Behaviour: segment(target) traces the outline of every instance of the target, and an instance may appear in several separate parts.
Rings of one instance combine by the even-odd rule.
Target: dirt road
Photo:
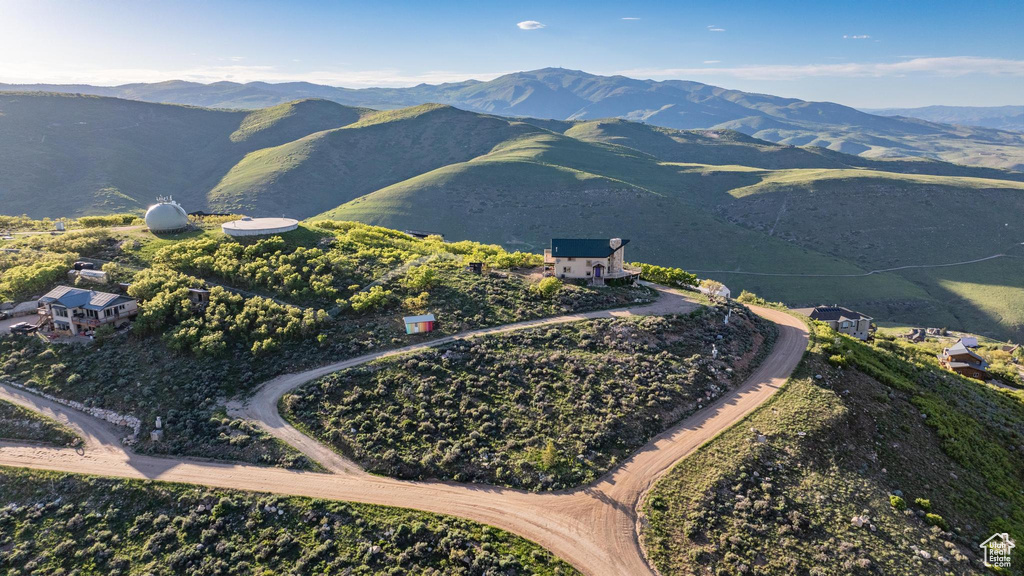
[[[538,543],[590,576],[653,575],[643,556],[637,533],[637,507],[646,490],[671,466],[757,407],[781,386],[802,357],[807,341],[807,329],[802,321],[779,311],[754,307],[754,311],[779,325],[780,332],[772,353],[741,386],[648,443],[631,458],[592,485],[569,491],[539,494],[488,486],[435,482],[412,482],[372,476],[286,424],[276,412],[276,400],[286,391],[302,383],[347,366],[410,349],[377,354],[294,375],[285,376],[266,383],[246,406],[233,406],[235,413],[246,414],[336,473],[324,474],[252,466],[168,459],[134,454],[110,443],[117,436],[96,431],[96,420],[39,398],[21,394],[17,403],[57,417],[87,438],[84,452],[0,443],[0,464],[81,473],[194,483],[212,486],[399,506],[464,517],[506,529]],[[518,324],[459,335],[465,337],[584,318],[637,314],[666,314],[695,306],[680,294],[669,290],[654,304],[630,310],[606,311]],[[0,396],[17,393],[0,385]]]
[[[659,291],[659,298],[652,303],[628,308],[597,311],[525,321],[496,327],[477,329],[392,350],[372,353],[303,372],[283,375],[264,383],[245,402],[230,402],[227,407],[228,415],[234,418],[245,418],[286,443],[291,445],[332,472],[367,475],[359,466],[339,455],[328,447],[302,433],[286,422],[278,411],[278,401],[288,392],[308,382],[335,372],[379,359],[418,351],[443,345],[458,340],[462,340],[544,326],[597,318],[627,317],[634,315],[661,315],[686,313],[700,306],[690,296],[681,291],[651,284],[646,284]]]

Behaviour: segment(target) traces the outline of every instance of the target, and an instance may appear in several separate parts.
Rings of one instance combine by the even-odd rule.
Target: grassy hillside
[[[379,112],[343,128],[317,133],[283,145],[250,153],[229,171],[209,193],[207,202],[216,209],[223,211],[247,211],[263,214],[287,214],[306,216],[321,212],[383,187],[449,164],[466,161],[486,153],[499,143],[523,133],[539,129],[502,119],[482,116],[443,106],[429,105],[398,111]]]
[[[251,151],[282,144],[307,134],[355,122],[365,111],[323,101],[296,102],[254,112],[217,110],[154,104],[109,98],[35,93],[0,93],[0,154],[5,160],[0,166],[0,194],[4,214],[63,216],[143,210],[159,195],[173,195],[191,211],[207,209],[206,194],[239,161]]]
[[[734,133],[723,133],[721,146],[713,136],[669,131],[616,121],[575,125],[563,135],[549,133],[529,134],[505,143],[475,160],[441,168],[366,195],[317,217],[359,220],[397,228],[426,228],[457,238],[478,238],[516,248],[541,250],[553,236],[630,237],[629,258],[696,269],[727,283],[736,292],[745,287],[793,305],[841,302],[882,318],[971,328],[1003,337],[1019,334],[1020,324],[974,313],[979,304],[970,299],[954,301],[928,276],[893,273],[866,275],[869,271],[910,264],[938,264],[968,260],[1005,252],[1013,244],[1020,225],[996,219],[1020,210],[1020,181],[920,174],[920,170],[942,172],[950,166],[939,163],[896,163],[891,173],[836,165],[831,157],[758,142]],[[745,166],[663,162],[655,153],[676,159],[695,159],[716,154],[719,162],[746,161],[760,165],[821,161],[823,168],[766,170]],[[942,207],[971,204],[982,216],[980,225]],[[621,144],[643,145],[647,154]],[[1020,271],[1010,266],[1005,273],[1014,277]],[[689,158],[690,147],[701,153]],[[588,141],[569,137],[574,132]],[[629,134],[624,140],[610,135]]]
[[[172,193],[191,210],[358,220],[393,228],[435,231],[453,239],[481,240],[538,252],[554,236],[629,237],[631,258],[699,270],[738,290],[750,289],[796,306],[838,301],[885,320],[962,328],[1003,338],[1024,336],[1015,286],[1024,285],[1024,274],[1007,259],[955,269],[916,269],[865,275],[877,269],[968,261],[1004,253],[1023,240],[1019,223],[1005,215],[1021,212],[1022,173],[919,159],[873,159],[820,148],[774,144],[729,130],[680,131],[621,120],[512,120],[434,104],[379,112],[343,107],[323,100],[305,100],[247,112],[164,106],[106,98],[7,94],[0,123],[0,142],[17,161],[4,165],[5,211],[43,213],[141,209],[160,193]],[[745,100],[737,94],[707,93],[731,106],[755,107],[785,116],[785,122],[806,121],[810,108],[790,99]],[[889,121],[839,108],[822,111],[879,128]],[[603,98],[609,85],[592,79],[573,88],[586,98]],[[994,301],[980,286],[995,285],[1008,299]],[[935,127],[912,122],[916,135],[930,135]],[[90,126],[92,121],[103,129],[72,137]],[[43,123],[50,108],[58,122]],[[554,72],[537,81],[553,83]]]
[[[851,152],[829,149],[827,145],[813,140],[776,144],[728,129],[696,130],[677,130],[614,119],[603,119],[594,121],[574,123],[558,130],[578,139],[619,144],[648,153],[664,161],[720,165],[734,165],[772,169],[803,168],[861,168],[907,174],[922,174],[1024,181],[1024,173],[978,166],[968,166],[923,158],[872,158],[856,156]]]
[[[791,168],[837,168],[846,166],[836,159],[825,158],[811,150],[785,145],[773,145],[738,132],[725,130],[681,131],[612,119],[577,123],[565,131],[566,135],[583,140],[618,144],[646,152],[664,161],[706,164],[720,164],[745,166],[770,169]]]
[[[813,574],[983,574],[977,545],[995,532],[1023,533],[1024,463],[1024,393],[976,382],[939,370],[930,351],[888,340],[869,346],[818,327],[811,351],[783,390],[743,422],[717,438],[668,473],[653,488],[642,507],[647,520],[642,537],[649,556],[662,574],[808,573]],[[854,516],[867,518],[861,527],[853,523]]]
[[[298,99],[322,98],[348,105],[382,109],[399,108],[435,102],[483,113],[560,120],[587,120],[618,118],[675,129],[731,129],[777,143],[814,146],[873,158],[906,157],[934,158],[981,166],[1024,169],[1024,136],[1020,132],[943,124],[950,116],[924,117],[934,121],[876,115],[831,102],[813,102],[728,89],[690,81],[655,81],[616,76],[602,76],[559,67],[507,74],[486,82],[472,80],[434,85],[423,84],[406,88],[372,88],[357,90],[298,82],[277,84],[219,82],[208,85],[178,81],[110,87],[43,85],[17,87],[0,85],[0,89],[41,90],[84,93],[161,102],[236,108],[260,108]]]
[[[6,504],[0,512],[0,565],[12,573],[141,575],[208,574],[247,576],[254,574],[390,575],[395,574],[443,574],[457,576],[476,576],[500,571],[517,574],[554,576],[579,574],[572,568],[533,543],[503,531],[466,520],[397,508],[292,497],[277,497],[248,492],[210,489],[186,485],[112,479],[0,468],[0,489]]]

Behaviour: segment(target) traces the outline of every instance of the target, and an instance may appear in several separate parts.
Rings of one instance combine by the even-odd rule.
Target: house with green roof
[[[551,240],[551,248],[544,251],[545,273],[563,279],[584,279],[593,284],[601,285],[608,281],[632,282],[639,278],[640,271],[625,267],[624,248],[629,243],[628,239],[613,238],[609,239],[585,239],[557,238]]]

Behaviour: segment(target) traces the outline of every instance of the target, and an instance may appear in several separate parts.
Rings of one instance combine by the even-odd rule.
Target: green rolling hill
[[[189,207],[204,208],[206,194],[232,167],[252,151],[287,143],[310,133],[352,123],[368,112],[320,100],[297,101],[257,111],[231,111],[154,104],[109,98],[33,93],[4,93],[0,95],[0,208],[4,214],[57,215],[79,215],[105,212],[142,210],[159,195],[173,195]]]
[[[559,67],[510,73],[485,82],[472,80],[434,85],[422,84],[413,87],[350,89],[299,82],[273,84],[264,82],[204,84],[178,81],[105,87],[82,85],[0,85],[0,90],[39,90],[112,96],[155,102],[227,108],[261,108],[300,99],[321,98],[347,105],[380,109],[400,108],[429,103],[441,103],[480,113],[567,121],[617,118],[675,129],[730,129],[772,142],[799,146],[812,145],[839,152],[873,158],[921,157],[996,168],[1024,169],[1024,135],[1018,131],[996,129],[1003,125],[954,126],[962,114],[924,114],[919,118],[869,113],[831,102],[817,102],[746,92],[682,80],[652,81],[619,76],[603,76]]]
[[[317,132],[285,144],[252,152],[235,165],[207,195],[210,206],[223,211],[245,211],[268,214],[288,213],[306,216],[318,213],[386,186],[443,166],[468,160],[486,153],[499,144],[520,134],[541,131],[535,127],[494,117],[488,117],[437,105],[424,105],[402,110],[379,112],[344,127]]]
[[[630,237],[630,259],[688,268],[725,282],[736,294],[743,288],[792,305],[843,303],[887,321],[967,329],[1002,338],[1024,336],[1024,269],[1019,265],[1024,228],[1013,216],[1024,209],[1024,173],[922,159],[873,159],[820,148],[771,143],[732,130],[677,130],[618,119],[578,120],[507,118],[433,104],[380,112],[306,99],[251,111],[230,111],[94,97],[23,93],[0,95],[0,156],[11,160],[0,165],[0,213],[42,216],[142,210],[157,195],[172,194],[190,210],[357,220],[393,228],[436,231],[451,240],[474,239],[537,252],[554,236]],[[996,256],[970,265],[930,267]]]

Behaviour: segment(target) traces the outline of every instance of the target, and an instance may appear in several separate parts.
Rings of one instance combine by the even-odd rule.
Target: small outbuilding
[[[190,223],[186,211],[172,198],[158,198],[158,202],[148,208],[144,218],[147,226],[150,231],[156,233],[168,233],[181,231],[189,227]]]
[[[718,282],[714,282],[706,284],[702,283],[697,289],[700,292],[710,297],[715,297],[722,298],[727,300],[731,298],[731,290],[726,286]]]
[[[430,332],[434,330],[436,320],[434,314],[427,314],[423,315],[403,317],[407,334],[413,334]]]
[[[222,231],[227,235],[236,237],[280,234],[294,230],[298,227],[298,221],[290,218],[259,218],[243,217],[243,218],[222,224]]]
[[[192,304],[204,306],[210,302],[210,290],[197,288],[189,288],[189,299]]]
[[[82,281],[101,284],[107,284],[109,279],[107,273],[101,270],[89,269],[76,270],[69,271],[69,277],[75,278],[76,277]]]

